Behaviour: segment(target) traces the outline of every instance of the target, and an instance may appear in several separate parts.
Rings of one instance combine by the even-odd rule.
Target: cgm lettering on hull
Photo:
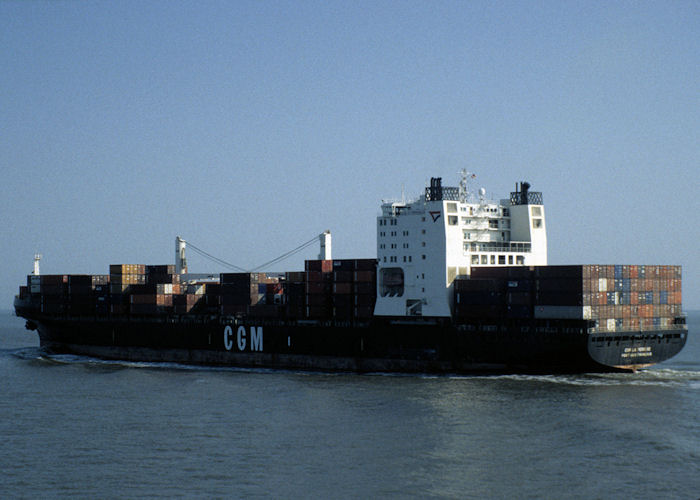
[[[223,338],[224,346],[227,351],[231,351],[236,346],[239,352],[243,352],[247,350],[253,352],[263,352],[263,326],[250,326],[249,332],[246,332],[245,326],[241,325],[236,329],[235,345],[233,339],[233,329],[231,325],[225,325],[223,332]]]

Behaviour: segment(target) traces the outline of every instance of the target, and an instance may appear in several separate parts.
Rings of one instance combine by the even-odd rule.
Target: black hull
[[[28,319],[28,328],[38,328],[42,348],[52,353],[71,353],[118,360],[179,363],[218,366],[354,372],[439,373],[567,373],[634,371],[669,359],[682,349],[687,339],[687,330],[662,330],[647,332],[588,333],[584,322],[569,321],[551,322],[547,325],[508,323],[497,325],[456,325],[435,320],[415,322],[376,320],[362,324],[237,320],[232,317],[137,317],[113,318],[52,316],[17,312]]]

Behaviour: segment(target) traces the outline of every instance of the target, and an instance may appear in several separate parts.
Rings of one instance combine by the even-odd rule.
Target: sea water
[[[637,374],[469,377],[331,374],[284,371],[200,368],[169,364],[109,362],[69,355],[46,356],[39,348],[36,333],[24,330],[24,321],[5,311],[0,316],[0,498],[72,497],[89,498],[386,498],[700,498],[700,312],[689,313],[690,339],[682,352],[673,359]]]

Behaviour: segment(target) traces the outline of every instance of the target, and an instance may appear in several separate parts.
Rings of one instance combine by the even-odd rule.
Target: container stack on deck
[[[220,313],[224,315],[243,314],[250,314],[256,316],[268,316],[276,306],[267,309],[267,286],[279,284],[279,277],[265,273],[221,273],[220,278]]]
[[[145,265],[137,264],[115,264],[109,266],[110,276],[110,295],[111,313],[115,315],[129,314],[130,310],[130,293],[132,285],[140,285],[145,284]]]
[[[41,304],[41,312],[49,314],[59,314],[67,312],[68,279],[68,275],[44,275],[40,276],[33,276],[34,279],[39,278],[39,289]]]
[[[354,320],[366,320],[372,317],[376,296],[376,271],[377,263],[376,259],[342,259],[333,261],[327,260],[306,261],[306,297],[307,311],[306,318],[311,319],[332,319],[349,321]]]
[[[522,318],[545,319],[584,319],[596,321],[598,331],[637,330],[641,331],[668,328],[681,316],[681,266],[601,265],[577,265],[573,266],[553,266],[472,268],[471,279],[455,279],[455,316],[460,322],[475,319]]]
[[[68,289],[67,306],[69,314],[76,315],[105,314],[109,311],[109,275],[68,275]]]
[[[284,294],[286,302],[286,313],[288,318],[295,319],[302,319],[306,317],[306,271],[300,272],[285,272],[285,279],[283,284],[284,288]]]
[[[133,315],[198,314],[244,315],[256,318],[278,318],[324,320],[335,319],[343,321],[371,319],[376,298],[376,259],[312,260],[305,262],[305,271],[280,274],[262,273],[221,273],[219,282],[197,282],[181,283],[172,265],[115,264],[109,267],[110,275],[55,275],[27,276],[27,286],[21,287],[20,294],[24,297],[33,297],[43,313],[54,314],[115,316]]]
[[[322,320],[331,318],[333,313],[333,260],[307,260],[305,263],[306,296],[305,294],[306,312],[305,318]]]

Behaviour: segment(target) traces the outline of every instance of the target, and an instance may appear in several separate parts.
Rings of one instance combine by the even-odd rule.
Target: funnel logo
[[[430,215],[432,216],[433,222],[435,222],[440,218],[441,212],[442,211],[429,211]]]

